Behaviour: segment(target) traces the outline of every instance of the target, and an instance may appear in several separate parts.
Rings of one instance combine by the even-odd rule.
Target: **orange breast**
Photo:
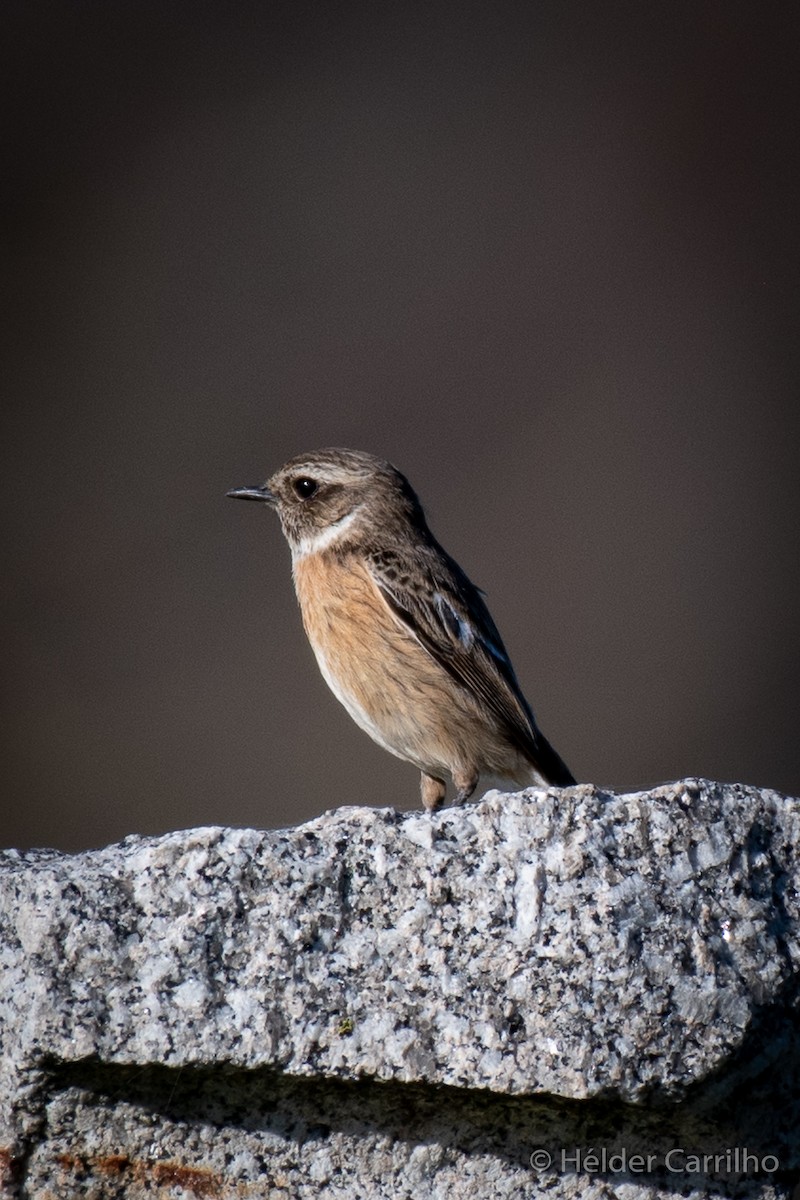
[[[471,709],[467,696],[454,698],[454,683],[408,631],[397,623],[358,556],[324,553],[299,559],[294,568],[295,585],[306,631],[324,678],[356,723],[384,748],[426,770],[449,771],[464,755],[452,742],[459,741],[458,709]]]
[[[395,645],[400,631],[365,568],[356,556],[341,557],[330,552],[305,556],[294,567],[295,586],[307,635],[316,652],[321,653],[342,672],[347,674],[352,664],[371,659],[384,648]]]
[[[518,758],[492,721],[488,722],[482,705],[455,681],[404,626],[395,619],[357,554],[343,556],[328,551],[298,559],[294,566],[294,580],[305,628],[325,681],[359,726],[384,748],[436,776],[475,764],[502,773],[507,763]]]

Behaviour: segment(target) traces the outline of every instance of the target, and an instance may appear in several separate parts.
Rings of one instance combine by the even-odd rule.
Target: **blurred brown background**
[[[2,844],[77,847],[206,822],[278,826],[344,803],[417,807],[417,773],[372,745],[327,692],[300,630],[286,550],[274,515],[224,499],[228,487],[260,481],[291,454],[332,443],[367,449],[394,460],[421,494],[436,534],[484,589],[543,729],[580,779],[627,789],[695,773],[800,791],[798,732],[798,362],[797,15],[790,8],[731,2],[344,5],[197,2],[117,4],[64,2],[5,6],[2,35],[5,343],[2,468],[5,565]]]

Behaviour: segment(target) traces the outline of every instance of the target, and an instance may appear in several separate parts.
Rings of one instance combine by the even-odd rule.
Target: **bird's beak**
[[[235,488],[226,493],[227,497],[256,501],[273,505],[277,504],[277,498],[269,489],[266,484],[260,486],[256,486]]]

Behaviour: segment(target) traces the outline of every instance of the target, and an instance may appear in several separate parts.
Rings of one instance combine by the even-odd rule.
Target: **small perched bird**
[[[358,725],[383,748],[420,769],[423,806],[432,811],[444,804],[447,774],[457,788],[456,803],[469,798],[483,773],[516,784],[574,784],[570,771],[539,730],[517,682],[509,657],[480,592],[431,534],[418,498],[405,477],[391,464],[363,451],[326,449],[293,458],[261,486],[234,488],[227,496],[261,502],[276,509],[292,554],[293,577],[305,629],[325,681]]]

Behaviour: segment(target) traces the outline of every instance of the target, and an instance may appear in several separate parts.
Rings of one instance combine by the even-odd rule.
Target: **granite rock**
[[[620,796],[588,786],[487,795],[476,804],[429,814],[345,807],[288,831],[200,828],[70,856],[47,851],[0,854],[0,1194],[12,1197],[247,1196],[430,1197],[705,1196],[790,1197],[800,1180],[800,930],[796,846],[800,837],[800,803],[768,790],[690,780]]]

